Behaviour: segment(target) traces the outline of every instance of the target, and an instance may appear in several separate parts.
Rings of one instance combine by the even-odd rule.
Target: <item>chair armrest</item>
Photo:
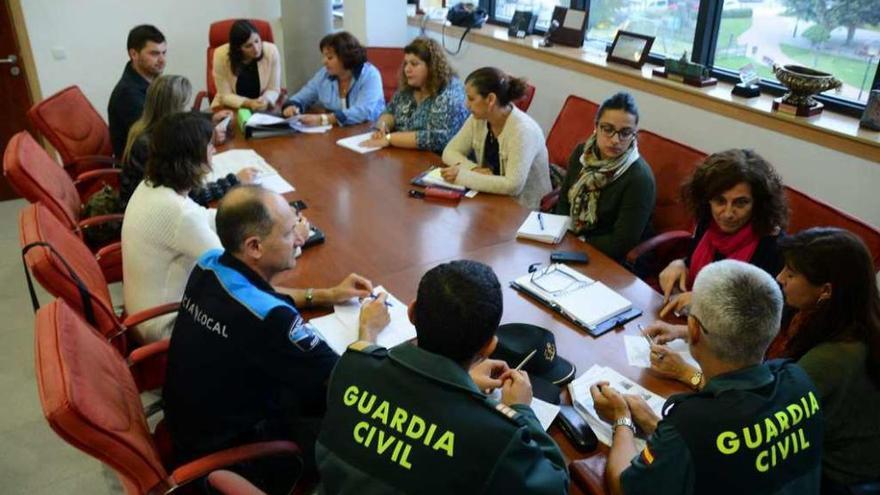
[[[207,92],[203,90],[197,93],[195,97],[192,109],[194,111],[201,111],[202,103],[207,97]]]
[[[213,453],[188,463],[175,469],[170,475],[169,484],[175,488],[188,483],[221,468],[244,461],[266,457],[286,455],[299,457],[301,453],[299,446],[292,441],[273,441],[253,443],[240,446]]]
[[[208,477],[208,484],[215,490],[224,495],[264,495],[266,494],[243,477],[231,471],[225,470],[219,470],[211,473]]]
[[[86,203],[92,195],[99,191],[105,184],[118,191],[120,187],[120,183],[121,169],[111,168],[102,168],[84,172],[78,175],[74,181],[74,185],[78,192],[83,203]]]
[[[95,257],[108,283],[113,283],[122,281],[123,277],[122,266],[122,259],[121,242],[117,241],[102,247],[95,253]]]
[[[140,392],[157,389],[164,386],[167,363],[167,355],[170,343],[170,339],[163,339],[134,349],[128,356],[126,360],[135,382]]]
[[[605,471],[607,462],[607,458],[605,454],[597,454],[587,458],[574,461],[570,464],[569,468],[573,481],[585,492],[592,495],[606,495],[605,478]]]
[[[164,304],[136,313],[127,316],[121,324],[126,328],[130,328],[156,317],[178,311],[180,305],[179,301]]]
[[[100,178],[107,178],[111,180],[118,180],[118,176],[121,174],[122,170],[118,168],[105,168],[101,169],[91,170],[81,174],[76,178],[75,183],[94,180]]]
[[[87,170],[90,170],[105,168],[115,168],[119,163],[116,159],[111,156],[99,155],[81,155],[73,158],[67,165],[70,166],[87,166],[85,167],[93,166]],[[106,165],[103,167],[97,166],[99,165]],[[105,166],[109,164],[109,167]]]
[[[683,240],[689,240],[692,236],[692,232],[681,230],[675,230],[662,233],[644,241],[629,251],[626,256],[626,262],[630,266],[634,266],[638,258],[649,252],[654,250],[663,245],[679,242]]]
[[[113,214],[99,215],[80,220],[78,226],[81,230],[87,228],[94,226],[112,222],[121,222],[123,219],[123,214],[119,213],[115,213]]]
[[[552,212],[559,200],[560,191],[559,187],[544,196],[540,202],[540,210],[545,213]]]

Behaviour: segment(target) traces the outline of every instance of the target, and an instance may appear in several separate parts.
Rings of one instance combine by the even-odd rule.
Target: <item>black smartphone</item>
[[[598,445],[598,440],[594,432],[586,421],[576,410],[572,405],[561,405],[559,414],[556,419],[556,422],[562,430],[564,434],[568,437],[579,451],[586,452],[590,452],[596,449]]]
[[[589,263],[589,258],[585,252],[571,251],[555,251],[551,253],[550,258],[551,262],[560,263]]]
[[[304,201],[300,200],[296,200],[289,203],[297,212],[299,212],[307,209],[308,207]]]

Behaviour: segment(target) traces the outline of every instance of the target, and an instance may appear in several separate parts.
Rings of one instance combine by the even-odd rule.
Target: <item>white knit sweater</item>
[[[456,135],[447,145],[441,158],[446,165],[461,165],[460,171],[456,179],[456,183],[482,192],[515,196],[522,205],[534,210],[539,206],[541,198],[551,191],[548,154],[542,130],[532,118],[514,106],[500,134],[496,136],[499,145],[500,175],[486,175],[471,171],[483,163],[484,145],[488,130],[487,121],[476,119],[471,115]],[[473,151],[478,162],[469,161],[468,156]]]
[[[135,190],[127,206],[122,226],[123,284],[125,311],[131,314],[165,303],[180,301],[191,271],[198,257],[207,250],[222,247],[215,231],[215,220],[216,210],[202,207],[186,196],[166,187],[151,187],[142,181]],[[135,330],[136,336],[144,342],[151,342],[169,336],[174,324],[175,314],[153,319],[138,326]]]

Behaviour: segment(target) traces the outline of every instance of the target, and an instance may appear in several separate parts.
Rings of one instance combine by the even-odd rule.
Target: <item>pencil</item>
[[[523,359],[515,369],[517,371],[521,370],[524,365],[527,364],[537,351],[537,349],[535,349]]]

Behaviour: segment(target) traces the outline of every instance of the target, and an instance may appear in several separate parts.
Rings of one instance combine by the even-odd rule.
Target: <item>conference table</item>
[[[285,197],[306,202],[305,216],[326,234],[326,242],[305,250],[294,268],[279,275],[272,283],[292,287],[330,287],[352,272],[361,274],[407,303],[415,298],[420,279],[427,270],[443,262],[459,259],[477,260],[493,267],[503,287],[504,307],[502,323],[528,323],[549,329],[555,336],[558,354],[576,365],[578,376],[595,364],[607,366],[662,396],[683,391],[685,387],[628,364],[622,335],[638,333],[637,325],[653,323],[662,305],[662,296],[619,264],[569,233],[558,245],[516,239],[516,231],[530,212],[510,197],[480,193],[476,197],[455,202],[439,202],[410,198],[411,179],[433,166],[442,164],[439,156],[430,152],[387,148],[363,155],[337,145],[337,139],[370,131],[367,125],[345,128],[335,127],[326,134],[306,134],[245,140],[238,136],[222,149],[249,148],[257,152],[297,189]],[[584,251],[590,258],[589,264],[571,266],[617,291],[643,311],[642,316],[596,338],[529,298],[509,287],[509,282],[527,273],[531,263],[547,263],[553,250]],[[549,431],[569,461],[594,455],[579,452],[555,424]],[[571,493],[583,493],[577,485],[571,486]],[[321,312],[307,312],[305,316],[316,316]]]

